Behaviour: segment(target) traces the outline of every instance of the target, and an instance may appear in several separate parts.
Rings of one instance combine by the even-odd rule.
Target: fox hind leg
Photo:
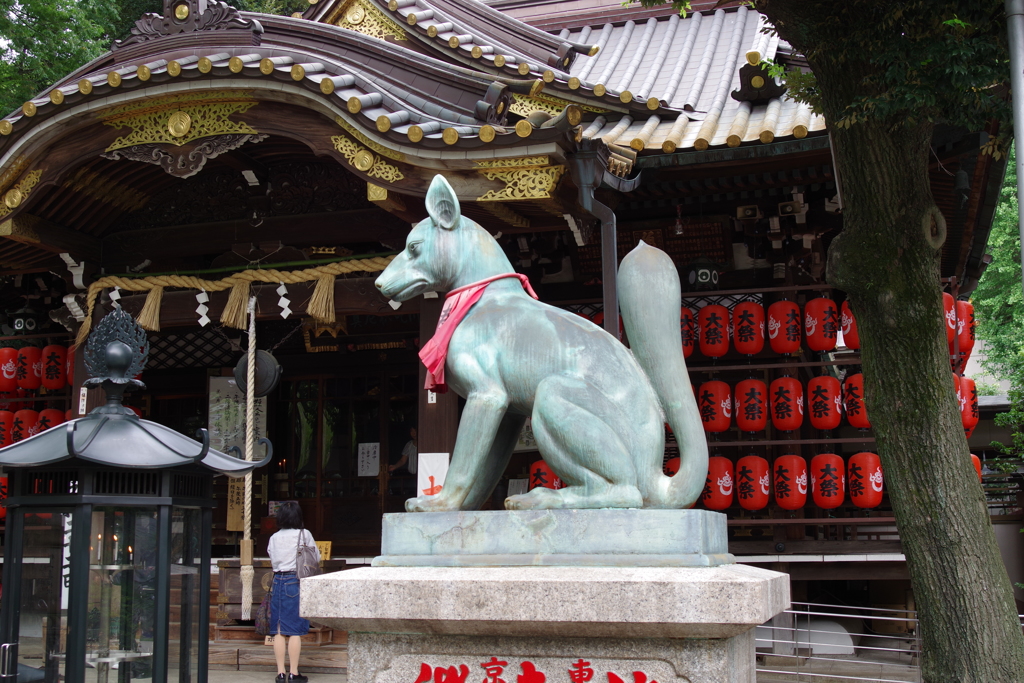
[[[545,379],[537,389],[531,425],[540,450],[549,466],[569,485],[564,489],[554,490],[538,487],[526,494],[511,497],[506,500],[506,509],[598,508],[640,508],[643,503],[632,458],[626,444],[606,418],[617,413],[618,409],[592,385],[583,380],[555,376]]]

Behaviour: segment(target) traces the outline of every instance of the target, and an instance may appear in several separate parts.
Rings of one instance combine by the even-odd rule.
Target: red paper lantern
[[[943,298],[944,316],[946,337],[948,344],[952,344],[953,339],[956,334],[955,309],[955,301],[951,294],[943,292]]]
[[[957,319],[957,333],[956,348],[950,343],[950,354],[958,349],[960,367],[964,367],[968,360],[974,347],[976,339],[976,322],[973,304],[967,301],[956,301]]]
[[[812,495],[815,504],[819,507],[825,509],[832,509],[840,506],[844,500],[845,478],[843,462],[842,458],[835,454],[828,453],[814,456],[811,462],[811,473]]]
[[[74,387],[74,381],[75,361],[74,363],[76,347],[72,346],[67,348],[66,361],[66,379],[69,386]]]
[[[973,466],[976,471],[978,478],[979,482],[983,481],[982,480],[982,464],[980,459],[976,454],[971,454],[972,462]]]
[[[715,358],[723,356],[729,351],[729,337],[730,317],[728,309],[721,305],[709,305],[701,308],[698,315],[699,343],[701,353],[708,357]]]
[[[6,504],[6,500],[8,496],[8,477],[0,477],[0,520],[5,520],[7,515]]]
[[[67,409],[64,414],[64,418],[65,422],[70,420],[73,419],[73,410],[71,409]]]
[[[550,489],[557,489],[564,488],[565,484],[557,477],[544,460],[538,460],[530,465],[529,489],[531,490],[539,486]]]
[[[849,424],[857,429],[869,429],[871,425],[868,419],[864,402],[864,393],[863,376],[860,372],[847,377],[844,386],[844,402]]]
[[[14,413],[14,419],[11,433],[13,442],[17,442],[28,438],[37,434],[39,430],[37,425],[39,415],[37,411],[29,409],[23,409]]]
[[[67,382],[66,369],[66,359],[67,351],[66,347],[58,345],[48,345],[42,349],[42,371],[41,382],[44,387],[51,390],[58,390],[64,388]]]
[[[0,348],[0,392],[14,392],[18,388],[17,381],[18,350],[10,347]]]
[[[14,413],[8,410],[0,410],[0,447],[5,447],[13,443],[13,435]]]
[[[734,345],[738,353],[752,356],[761,352],[764,347],[765,323],[765,313],[762,304],[750,301],[744,301],[737,304],[733,310],[733,325]]]
[[[862,452],[851,456],[848,462],[848,472],[850,496],[851,502],[859,508],[874,508],[881,504],[883,495],[883,478],[880,459],[877,454],[869,452]]]
[[[687,307],[681,307],[680,318],[680,329],[684,358],[689,358],[692,354],[698,342],[697,323],[692,311]]]
[[[840,326],[839,311],[838,307],[832,299],[824,297],[819,297],[807,302],[804,308],[804,331],[808,346],[811,350],[820,352],[834,349],[836,345]]]
[[[680,465],[680,457],[674,457],[665,462],[663,466],[663,471],[666,476],[672,477],[678,472]]]
[[[700,385],[697,395],[697,402],[705,432],[723,432],[728,430],[730,426],[732,413],[732,402],[729,385],[723,381],[713,380]]]
[[[741,507],[747,510],[759,510],[765,508],[769,502],[770,486],[769,463],[764,457],[752,455],[740,458],[736,465],[736,482],[735,486],[738,500]]]
[[[807,407],[811,424],[814,428],[822,430],[831,430],[839,427],[841,420],[841,387],[839,382],[835,377],[825,375],[813,378],[808,382]]]
[[[776,458],[774,465],[774,483],[776,503],[784,510],[794,510],[802,508],[806,503],[808,488],[807,465],[806,461],[803,457],[796,455],[786,455]]]
[[[959,381],[958,398],[960,407],[962,424],[965,430],[968,434],[973,431],[980,419],[980,412],[976,384],[973,379],[966,377],[960,377]]]
[[[773,303],[768,310],[768,335],[770,346],[775,353],[786,355],[795,353],[799,350],[801,342],[801,331],[800,310],[798,305],[790,301],[784,300]]]
[[[781,431],[792,431],[800,428],[803,421],[803,388],[799,380],[791,377],[779,377],[772,382],[769,389],[771,418],[774,427]]]
[[[763,381],[756,379],[746,379],[736,384],[734,397],[735,413],[737,427],[744,432],[756,432],[764,429],[767,422],[767,415],[768,389]]]
[[[713,510],[724,510],[731,506],[733,500],[734,486],[734,473],[732,461],[727,458],[719,456],[709,457],[708,473],[701,499],[706,508]]]
[[[860,349],[859,335],[856,320],[850,307],[848,301],[844,301],[841,307],[841,324],[844,341],[845,346],[849,349],[856,350]]]
[[[42,350],[37,347],[24,347],[18,351],[18,361],[16,373],[17,384],[19,388],[31,390],[35,390],[39,388],[41,384],[42,368]]]
[[[61,424],[65,421],[65,411],[56,409],[45,409],[39,412],[38,420],[37,424],[39,433],[45,430]]]

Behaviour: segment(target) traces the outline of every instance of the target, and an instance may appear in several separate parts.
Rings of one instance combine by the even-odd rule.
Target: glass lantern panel
[[[26,510],[24,518],[24,535],[20,598],[21,604],[18,637],[18,680],[54,683],[64,680],[70,571],[71,513],[48,512],[44,513]],[[18,595],[12,590],[10,595]]]
[[[95,507],[92,514],[90,544],[86,642],[86,682],[91,683],[128,683],[134,680],[151,680],[157,579],[157,508],[135,508]]]
[[[170,566],[170,621],[168,657],[168,680],[180,683],[193,683],[198,680],[199,636],[203,602],[200,598],[200,567],[202,552],[200,545],[202,537],[200,525],[201,510],[176,507],[172,509]]]

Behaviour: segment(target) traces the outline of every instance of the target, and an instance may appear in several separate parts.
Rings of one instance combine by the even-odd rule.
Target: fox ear
[[[435,224],[445,229],[451,230],[457,227],[460,221],[460,204],[454,191],[448,182],[441,174],[434,176],[426,195],[426,207],[429,215]]]

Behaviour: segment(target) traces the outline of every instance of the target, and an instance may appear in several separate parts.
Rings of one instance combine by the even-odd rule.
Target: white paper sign
[[[417,478],[417,496],[428,495],[437,495],[441,490],[445,480],[449,465],[449,453],[419,453],[418,457]]]
[[[380,460],[379,462],[380,445],[377,441],[370,443],[359,443],[357,453],[357,476],[362,477],[377,477],[380,473]]]
[[[244,458],[245,446],[245,433],[246,417],[245,413],[246,397],[239,389],[234,379],[229,377],[211,377],[209,381],[209,399],[208,424],[211,448],[225,453],[229,447],[236,446],[240,449]],[[266,435],[267,396],[255,399],[255,430],[257,439]],[[257,461],[263,458],[265,448],[257,445],[253,456]]]

